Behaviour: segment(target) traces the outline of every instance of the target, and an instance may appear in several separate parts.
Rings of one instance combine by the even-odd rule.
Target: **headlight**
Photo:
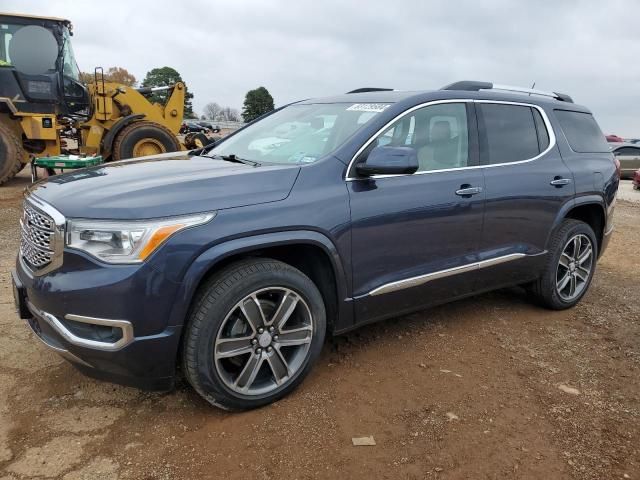
[[[181,230],[209,222],[216,213],[204,213],[195,215],[139,221],[116,221],[77,219],[70,219],[67,223],[66,243],[68,247],[84,251],[97,258],[108,263],[140,263],[148,257],[165,241],[172,235]]]

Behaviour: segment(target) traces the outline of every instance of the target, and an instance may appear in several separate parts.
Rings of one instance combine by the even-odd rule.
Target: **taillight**
[[[619,178],[621,178],[621,165],[619,159],[616,157],[614,157],[614,163],[616,168],[616,172],[617,172]]]

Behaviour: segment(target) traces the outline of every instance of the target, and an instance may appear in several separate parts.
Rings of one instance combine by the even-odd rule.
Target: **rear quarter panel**
[[[571,207],[586,204],[596,204],[601,205],[605,212],[605,233],[610,232],[613,226],[612,222],[615,206],[619,180],[614,161],[614,156],[611,152],[599,153],[579,153],[572,150],[561,127],[560,123],[555,115],[553,110],[549,109],[548,113],[557,138],[557,143],[563,160],[573,174],[575,189],[575,199]],[[567,212],[563,209],[561,220]]]

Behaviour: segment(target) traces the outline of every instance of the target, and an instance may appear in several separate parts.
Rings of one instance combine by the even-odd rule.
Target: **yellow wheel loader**
[[[64,19],[0,13],[0,185],[12,178],[31,158],[64,154],[102,155],[105,160],[116,160],[179,150],[196,146],[186,145],[178,137],[184,110],[185,86],[181,83],[166,87],[148,88],[135,88],[107,81],[100,67],[95,69],[93,82],[86,86],[80,82],[80,75],[71,46],[72,24]],[[166,104],[151,103],[145,96],[159,89],[168,90]]]

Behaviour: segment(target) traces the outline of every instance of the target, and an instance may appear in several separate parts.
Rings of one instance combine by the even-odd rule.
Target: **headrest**
[[[451,129],[449,121],[437,121],[432,125],[430,135],[430,140],[432,141],[447,140],[451,139]]]

